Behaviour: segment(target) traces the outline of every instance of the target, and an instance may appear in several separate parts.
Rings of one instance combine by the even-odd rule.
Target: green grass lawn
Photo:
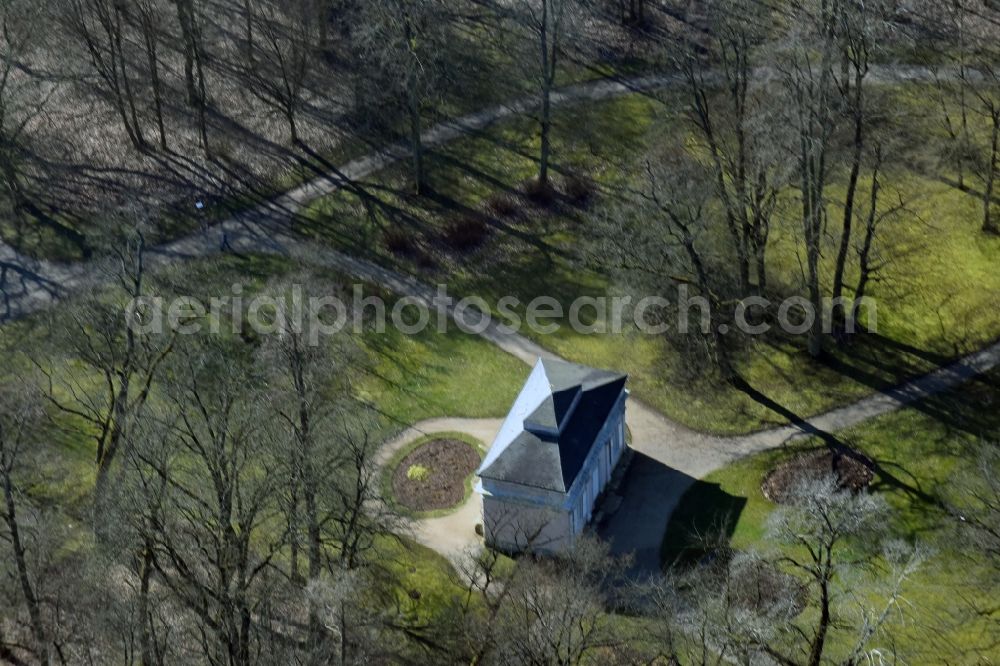
[[[1000,441],[1000,415],[994,407],[1000,400],[1000,373],[994,372],[958,389],[837,434],[837,438],[869,456],[884,470],[874,478],[873,490],[884,495],[892,510],[890,535],[909,541],[918,540],[932,548],[933,556],[906,588],[904,613],[907,621],[897,629],[898,644],[906,646],[911,663],[969,663],[981,658],[998,658],[989,633],[996,628],[989,618],[963,617],[959,614],[970,600],[986,602],[996,599],[996,572],[955,545],[952,522],[936,503],[949,493],[951,479],[970,472],[968,458],[977,443]],[[715,472],[695,484],[683,499],[668,529],[662,552],[665,564],[699,557],[698,534],[715,533],[721,527],[731,533],[730,542],[735,548],[769,550],[777,546],[766,541],[766,519],[776,506],[761,495],[763,477],[780,462],[801,452],[824,446],[816,439],[787,448],[750,457]]]
[[[474,418],[504,416],[531,368],[475,336],[453,330],[445,334],[428,331],[417,336],[405,336],[389,326],[384,334],[365,334],[364,345],[371,362],[370,369],[358,379],[356,386],[359,397],[376,406],[385,417],[391,430],[401,429],[418,421],[434,417],[455,416]]]

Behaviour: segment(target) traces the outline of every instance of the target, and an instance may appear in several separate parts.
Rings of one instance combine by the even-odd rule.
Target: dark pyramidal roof
[[[571,487],[596,439],[623,389],[627,378],[624,374],[561,361],[539,360],[544,374],[533,373],[521,393],[536,392],[542,397],[539,404],[524,420],[523,429],[507,443],[498,441],[493,445],[504,447],[496,456],[488,456],[486,465],[478,472],[481,477],[563,492]],[[532,384],[545,381],[545,386]]]

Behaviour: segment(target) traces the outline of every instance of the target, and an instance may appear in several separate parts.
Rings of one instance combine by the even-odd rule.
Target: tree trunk
[[[870,206],[865,229],[865,235],[859,253],[859,278],[850,315],[850,322],[856,322],[861,299],[863,299],[872,276],[871,255],[878,217],[877,206],[880,187],[878,179],[878,167],[876,164],[872,178],[872,189],[870,197]]]
[[[708,274],[708,270],[694,244],[694,239],[688,228],[675,218],[675,223],[682,230],[684,247],[697,277],[700,290],[710,299],[710,303],[713,310],[719,305],[712,296]],[[714,322],[710,322],[710,329],[709,333],[716,358],[716,367],[724,381],[730,381],[735,377],[735,373],[726,344],[724,336]]]
[[[754,253],[756,265],[757,289],[758,295],[764,295],[767,291],[766,249],[766,241],[764,242],[755,242],[754,247]]]
[[[421,115],[419,105],[419,99],[415,89],[415,84],[411,84],[408,103],[410,120],[410,137],[414,187],[416,194],[421,195],[425,189],[424,158],[423,152]]]
[[[183,67],[188,104],[193,107],[197,103],[199,95],[195,80],[195,63],[197,47],[193,27],[194,22],[192,0],[174,0],[182,37],[184,65]]]
[[[98,454],[94,494],[94,521],[95,535],[99,541],[104,541],[109,537],[103,529],[109,496],[109,484],[112,467],[123,439],[125,426],[128,416],[131,379],[131,371],[127,369],[121,373],[120,384],[113,403],[109,430],[104,447],[99,449]],[[128,349],[126,353],[131,355],[132,350]]]
[[[551,117],[550,86],[547,81],[543,88],[542,106],[541,115],[541,134],[540,161],[538,181],[539,185],[543,188],[548,187],[549,177],[549,164],[551,148],[550,143]]]
[[[8,528],[9,538],[14,557],[16,572],[21,591],[28,609],[32,635],[35,643],[39,662],[44,665],[50,664],[47,639],[42,619],[40,605],[30,578],[26,561],[26,550],[20,535],[10,469],[5,464],[1,470],[5,508],[4,518]]]
[[[299,502],[299,496],[298,492],[299,484],[297,470],[294,470],[289,481],[291,487],[290,492],[287,525],[289,534],[290,556],[290,578],[293,583],[302,583],[302,578],[299,567],[300,531],[300,523],[298,514]]]
[[[198,81],[199,94],[198,105],[198,119],[199,131],[203,150],[207,158],[211,156],[211,152],[207,132],[206,106],[207,102],[207,96],[201,59],[201,55],[196,55],[196,69]]]
[[[152,90],[157,126],[161,147],[164,151],[168,150],[162,106],[162,94],[158,63],[156,39],[151,18],[148,13],[148,9],[143,9],[141,18]]]
[[[807,250],[808,278],[809,301],[813,310],[813,320],[808,335],[808,353],[815,358],[821,355],[823,339],[823,323],[822,300],[819,273],[819,241],[817,237]]]
[[[407,99],[407,108],[409,117],[411,159],[413,172],[412,174],[415,193],[419,195],[423,193],[425,184],[423,153],[421,110],[418,75],[417,71],[420,65],[418,55],[412,48],[415,39],[409,17],[404,17],[404,37],[409,47],[407,58],[406,87]]]
[[[155,656],[158,652],[154,649],[150,613],[150,605],[149,601],[150,587],[153,569],[153,559],[152,545],[147,537],[143,543],[140,573],[140,584],[137,615],[140,626],[140,640],[141,666],[154,666],[159,662]]]
[[[863,78],[862,70],[856,68],[854,87],[854,129],[852,159],[845,201],[842,232],[836,260],[832,291],[833,307],[831,314],[833,326],[839,329],[844,325],[845,309],[840,301],[843,295],[845,270],[848,253],[851,243],[852,228],[856,195],[861,166],[864,143]]]
[[[990,157],[987,164],[983,200],[983,207],[984,211],[982,228],[984,232],[995,234],[999,232],[998,226],[992,215],[993,199],[998,163],[998,150],[1000,150],[1000,108],[991,109],[991,118],[992,124]]]
[[[119,42],[118,47],[122,84],[122,88],[131,119],[137,149],[143,152],[146,148],[146,143],[141,123],[139,119],[133,91],[131,85],[127,69],[127,61],[124,53],[122,50],[121,38],[119,33],[118,38]]]
[[[199,132],[203,150],[209,159],[211,155],[208,141],[206,112],[207,96],[202,49],[193,0],[174,0],[181,32],[183,47],[185,83],[189,105],[196,108]]]
[[[746,161],[745,135],[738,130],[736,169],[730,169],[728,175],[726,164],[732,164],[732,160],[726,160],[716,131],[712,107],[707,95],[707,85],[693,64],[688,66],[685,74],[691,90],[693,118],[707,145],[713,169],[717,194],[723,206],[727,228],[737,261],[738,291],[742,297],[750,293],[749,225],[746,209],[745,185]],[[736,73],[728,86],[736,111],[735,125],[740,126],[743,120],[745,89],[741,75]],[[730,192],[730,181],[735,185],[735,194]]]
[[[291,144],[299,144],[299,136],[297,130],[297,126],[293,104],[290,99],[286,107],[286,117],[289,127]]]
[[[307,542],[308,576],[309,580],[315,580],[320,576],[322,568],[321,554],[322,550],[320,521],[318,511],[314,477],[310,461],[306,461],[306,472],[303,488],[307,527]],[[322,645],[326,639],[326,632],[314,603],[310,603],[308,619],[310,642],[314,648]]]
[[[340,664],[346,664],[350,663],[348,656],[349,647],[348,634],[348,626],[346,616],[346,604],[342,599],[340,602],[339,625],[340,629]]]
[[[548,187],[549,174],[551,115],[551,90],[554,82],[555,64],[555,55],[554,50],[550,55],[550,40],[555,38],[549,35],[549,24],[550,0],[542,0],[542,11],[539,32],[542,78],[540,157],[538,184],[543,189]]]
[[[831,620],[830,605],[829,580],[825,578],[820,582],[820,616],[817,630],[811,645],[809,657],[807,662],[809,666],[821,666],[825,643]]]
[[[142,151],[145,147],[145,142],[137,115],[134,98],[129,81],[127,69],[127,60],[123,51],[122,28],[122,17],[119,4],[114,4],[111,15],[107,18],[107,30],[109,41],[109,58],[112,71],[112,78],[119,82],[115,88],[121,115],[127,132],[136,149]]]
[[[820,282],[820,247],[822,235],[823,208],[822,191],[822,166],[816,163],[815,158],[806,146],[803,150],[803,215],[805,247],[807,258],[807,282],[808,298],[812,311],[812,324],[808,332],[807,350],[811,357],[818,357],[822,351],[823,324],[822,297]],[[803,137],[803,144],[808,145],[809,137]]]

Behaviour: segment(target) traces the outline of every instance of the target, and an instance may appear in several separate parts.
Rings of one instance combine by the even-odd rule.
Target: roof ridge
[[[478,473],[482,477],[564,492],[572,485],[620,397],[628,374],[598,369],[557,359],[539,359],[535,369],[516,400],[504,426],[509,434],[500,442],[500,433],[492,445],[501,447]],[[561,393],[564,399],[572,395],[572,402],[556,405],[556,399]],[[535,400],[524,401],[531,394]]]

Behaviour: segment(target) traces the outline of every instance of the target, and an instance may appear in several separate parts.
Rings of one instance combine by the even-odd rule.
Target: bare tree
[[[153,566],[159,579],[198,620],[197,639],[209,663],[236,665],[253,663],[254,644],[260,640],[257,615],[265,611],[271,563],[285,539],[268,535],[265,526],[276,517],[272,498],[280,479],[261,463],[271,444],[270,420],[260,392],[253,390],[262,380],[248,369],[248,359],[239,359],[239,351],[220,341],[197,339],[174,359],[170,382],[166,387],[170,405],[161,418],[169,443],[169,455],[150,456],[146,461],[163,483],[162,513],[153,513],[155,519],[150,536]]]
[[[291,317],[279,317],[279,332],[266,340],[260,351],[270,377],[268,393],[286,436],[280,439],[288,443],[274,451],[275,467],[289,479],[282,487],[281,500],[288,530],[290,577],[294,582],[317,581],[326,568],[330,526],[338,521],[336,513],[345,508],[332,478],[339,478],[346,457],[350,457],[351,445],[342,446],[341,438],[345,435],[341,427],[344,412],[351,408],[344,396],[349,395],[348,379],[359,358],[353,343],[347,336],[331,336],[319,330],[331,323],[325,320],[333,313],[313,312],[308,320],[299,322]],[[332,284],[303,277],[272,285],[269,292],[286,305],[286,312],[301,311],[306,298],[331,297],[338,291]],[[325,642],[317,607],[313,604],[310,608],[310,643],[317,646]],[[304,544],[307,568],[304,578],[300,570],[300,551]],[[362,496],[371,491],[362,487]],[[358,536],[352,536],[353,544],[358,542]],[[364,497],[360,504],[371,503]],[[357,473],[355,466],[349,474]]]
[[[170,521],[167,513],[171,487],[172,438],[163,426],[167,416],[145,406],[137,416],[135,425],[127,434],[130,441],[123,454],[123,479],[115,512],[117,519],[117,548],[112,552],[118,565],[127,567],[133,574],[131,580],[132,605],[126,621],[137,635],[139,657],[142,664],[154,665],[165,663],[172,650],[168,638],[173,627],[169,617],[173,609],[166,599],[166,588],[156,584],[155,548],[160,531]]]
[[[0,386],[0,489],[3,495],[3,502],[0,513],[3,528],[0,532],[0,542],[7,542],[14,565],[14,572],[24,606],[27,610],[32,641],[31,651],[39,663],[48,665],[50,657],[50,638],[44,621],[34,572],[29,570],[28,539],[24,531],[23,517],[19,513],[25,500],[16,477],[20,472],[21,459],[40,422],[41,412],[35,400],[37,396],[30,386],[17,382],[9,381]],[[10,645],[6,644],[0,635],[0,657],[22,663]]]
[[[548,188],[551,155],[552,107],[552,94],[557,82],[558,73],[568,49],[572,46],[572,37],[581,19],[582,7],[578,0],[517,0],[512,3],[498,3],[498,11],[508,19],[508,24],[526,45],[517,47],[525,54],[524,66],[539,95],[539,168],[537,182],[540,188]]]
[[[312,0],[301,0],[283,5],[280,10],[271,0],[245,0],[246,23],[243,71],[250,84],[249,90],[265,103],[273,107],[284,116],[288,124],[291,142],[299,143],[296,117],[303,104],[307,81],[318,46],[316,24]]]
[[[375,454],[380,443],[376,422],[372,414],[363,412],[359,415],[342,417],[339,424],[338,455],[335,461],[337,472],[332,479],[332,490],[336,503],[326,520],[330,536],[338,546],[340,567],[352,569],[370,562],[370,557],[375,551],[378,539],[399,529],[399,518],[383,501],[379,485],[379,470],[375,461]]]
[[[320,493],[322,480],[331,468],[336,451],[330,425],[337,411],[339,396],[346,391],[347,368],[351,365],[350,344],[341,338],[332,340],[312,328],[312,322],[299,322],[288,316],[277,317],[278,333],[267,337],[261,349],[261,356],[270,374],[269,389],[273,406],[288,434],[288,446],[277,452],[276,463],[286,471],[288,482],[284,496],[290,543],[290,577],[300,581],[300,544],[305,543],[308,579],[315,579],[322,570],[324,509]],[[332,286],[303,277],[271,285],[268,291],[288,312],[305,307],[303,301],[318,294],[330,296],[336,292]],[[323,322],[316,321],[315,327],[323,326]]]
[[[827,188],[833,163],[833,140],[837,126],[838,95],[835,72],[840,53],[839,24],[843,3],[838,1],[810,0],[797,6],[789,24],[789,33],[785,47],[779,55],[781,76],[785,89],[789,123],[795,134],[789,149],[796,159],[799,195],[801,200],[801,221],[803,248],[806,258],[806,288],[814,317],[808,335],[808,351],[813,357],[821,355],[823,344],[823,291],[820,261],[827,218]]]
[[[845,325],[854,325],[858,320],[863,300],[867,295],[870,285],[883,279],[884,270],[893,258],[880,249],[879,238],[884,226],[898,219],[901,214],[909,211],[906,201],[899,192],[894,192],[894,199],[884,202],[882,173],[884,160],[882,145],[876,141],[872,148],[870,160],[872,164],[871,185],[866,208],[857,207],[858,216],[864,222],[862,239],[855,241],[854,251],[857,257],[858,267],[858,280],[854,290],[854,298],[851,310],[846,319]]]
[[[927,553],[922,547],[884,539],[887,507],[883,499],[865,492],[855,493],[841,488],[835,476],[802,477],[792,487],[787,501],[769,516],[767,537],[776,547],[773,552],[735,552],[726,545],[715,550],[713,560],[672,571],[642,594],[653,606],[657,620],[650,629],[668,657],[681,659],[683,663],[752,663],[761,659],[787,666],[816,666],[823,663],[859,664],[885,655],[901,656],[893,635],[894,622],[900,621],[900,603],[906,584],[926,561]]]
[[[963,483],[959,486],[951,508],[952,514],[959,517],[971,545],[979,552],[984,553],[1000,567],[1000,453],[994,443],[980,443],[977,451],[973,452],[975,465],[974,473],[960,476]]]
[[[153,105],[160,145],[163,150],[168,150],[166,130],[164,116],[163,88],[160,69],[159,40],[163,32],[164,21],[159,4],[156,0],[137,0],[136,11],[146,57],[146,61],[150,86],[153,97]]]
[[[948,137],[945,153],[945,160],[956,168],[957,187],[964,191],[967,187],[965,177],[972,144],[969,123],[969,91],[965,85],[955,85],[951,68],[957,70],[959,81],[968,80],[969,61],[968,32],[966,24],[970,16],[960,2],[944,3],[923,3],[920,7],[923,13],[927,35],[937,35],[939,39],[951,41],[953,48],[940,48],[939,53],[954,56],[948,59],[949,69],[943,69],[938,62],[931,65],[934,76],[934,92],[935,104],[940,107],[939,117]]]
[[[948,3],[924,3],[919,6],[926,31],[939,45],[938,52],[943,56],[942,63],[932,63],[936,76],[936,96],[950,144],[948,153],[957,171],[957,188],[972,194],[976,193],[966,179],[967,172],[981,183],[982,231],[997,234],[1000,226],[996,218],[996,184],[1000,162],[1000,52],[997,46],[997,28],[1000,24],[1000,9],[992,2],[979,3],[966,0],[956,0]]]
[[[88,56],[91,68],[103,85],[119,116],[127,136],[136,149],[142,151],[147,147],[136,104],[136,97],[133,90],[131,67],[134,60],[129,52],[128,21],[129,6],[119,0],[70,0],[64,20],[70,34],[82,44]]]
[[[954,484],[949,488],[947,506],[950,517],[954,520],[954,530],[948,534],[956,536],[962,552],[972,561],[986,562],[992,575],[987,574],[986,581],[977,576],[970,584],[985,590],[987,600],[996,587],[996,572],[1000,570],[1000,451],[994,442],[983,441],[967,448],[968,464],[962,472],[954,476]],[[1000,627],[1000,610],[995,603],[977,600],[977,595],[971,595],[966,603],[968,607],[960,612],[963,619],[972,616],[977,619],[986,619],[995,627]]]
[[[202,147],[207,156],[210,152],[207,130],[207,117],[206,52],[202,35],[202,18],[200,10],[200,0],[172,0],[176,10],[177,20],[181,35],[185,82],[188,104],[197,110],[198,124]]]
[[[844,113],[852,127],[848,177],[845,197],[840,240],[834,268],[832,291],[833,310],[831,316],[836,326],[847,327],[846,312],[842,302],[848,256],[853,245],[852,235],[859,181],[871,129],[873,111],[866,83],[872,60],[878,56],[878,52],[891,29],[890,18],[892,10],[881,2],[865,3],[846,3],[840,16],[838,29],[841,53],[841,73],[836,80]]]
[[[10,205],[10,214],[18,225],[29,219],[48,228],[82,248],[87,246],[81,233],[64,223],[41,202],[31,171],[33,150],[29,126],[46,113],[51,93],[45,92],[43,83],[34,77],[18,76],[17,70],[37,33],[39,22],[38,10],[27,3],[8,0],[0,4],[0,101],[0,182]]]
[[[856,493],[841,489],[838,479],[833,474],[815,479],[806,478],[796,482],[790,490],[788,505],[778,508],[768,519],[768,535],[777,541],[792,546],[776,558],[777,563],[802,579],[810,592],[816,612],[802,621],[794,620],[781,632],[799,638],[793,651],[785,653],[773,643],[759,645],[761,649],[781,663],[817,666],[823,662],[828,645],[829,634],[837,622],[835,615],[840,588],[839,583],[850,571],[870,564],[874,555],[870,548],[879,542],[877,535],[884,526],[888,510],[884,500],[876,495],[864,492]]]
[[[982,200],[983,215],[982,228],[984,232],[995,234],[1000,233],[1000,225],[995,214],[998,171],[1000,167],[1000,66],[992,59],[981,59],[977,69],[982,79],[975,88],[975,95],[978,102],[977,111],[986,121],[988,129],[984,149],[980,151],[975,162],[975,171],[983,183]]]
[[[713,8],[710,13],[711,61],[704,63],[701,55],[689,54],[683,55],[680,64],[685,77],[690,99],[688,115],[709,158],[714,174],[715,194],[723,205],[727,230],[731,239],[738,268],[739,291],[743,296],[751,294],[751,272],[755,273],[757,294],[767,290],[766,250],[772,219],[780,190],[791,176],[784,164],[786,160],[775,148],[783,143],[782,129],[769,122],[774,94],[769,84],[754,85],[754,50],[763,38],[761,25],[766,25],[756,3],[736,0]]]
[[[373,578],[361,570],[335,569],[327,576],[311,581],[307,589],[307,598],[321,625],[327,639],[322,645],[310,644],[313,664],[360,664],[387,658],[396,648],[392,644],[396,639],[385,631],[387,620],[391,613],[384,609],[370,607],[363,600],[373,593]]]
[[[411,177],[415,191],[420,194],[426,185],[425,151],[422,137],[426,107],[439,96],[445,85],[449,69],[457,65],[448,57],[452,47],[450,43],[451,11],[447,4],[439,0],[389,0],[379,3],[365,3],[358,17],[357,38],[359,51],[366,66],[358,74],[368,78],[361,86],[375,99],[388,98],[405,110],[411,165]],[[371,90],[372,86],[381,86],[383,90]]]
[[[759,650],[758,645],[775,639],[778,627],[784,626],[801,611],[801,586],[796,579],[785,574],[753,552],[741,553],[724,547],[715,549],[712,561],[688,569],[676,568],[653,580],[637,594],[646,601],[654,620],[647,628],[663,656],[680,662],[705,664],[750,663]]]
[[[673,344],[682,344],[692,353],[687,360],[710,359],[723,379],[731,379],[735,373],[728,343],[721,327],[726,310],[739,294],[731,293],[731,274],[712,234],[713,221],[708,209],[713,191],[712,176],[680,146],[668,146],[659,154],[651,155],[643,166],[645,186],[631,194],[625,206],[608,217],[595,235],[594,260],[615,273],[628,285],[647,294],[655,293],[671,304],[670,308],[648,308],[645,314],[650,323],[660,326]],[[674,292],[687,295],[690,288],[695,291],[682,304]],[[689,321],[692,310],[701,313],[697,321]]]
[[[161,365],[172,349],[176,333],[143,335],[135,327],[142,308],[130,309],[130,305],[147,296],[147,276],[145,240],[141,232],[127,232],[115,240],[108,261],[114,297],[92,294],[69,312],[60,311],[52,323],[52,343],[59,356],[65,355],[82,365],[86,373],[68,372],[42,354],[34,360],[47,382],[47,396],[50,403],[63,413],[95,442],[95,529],[100,533],[110,474],[136,415],[147,401]],[[99,378],[96,390],[92,379]]]
[[[488,613],[485,622],[474,623],[475,642],[481,645],[477,661],[500,664],[553,664],[568,665],[581,663],[605,650],[613,651],[628,640],[608,622],[606,593],[628,566],[628,561],[611,557],[607,545],[592,539],[581,539],[568,554],[558,557],[522,558],[514,569],[498,577],[496,556],[484,553],[469,562],[466,569],[470,579],[470,595],[475,589],[484,600]]]

